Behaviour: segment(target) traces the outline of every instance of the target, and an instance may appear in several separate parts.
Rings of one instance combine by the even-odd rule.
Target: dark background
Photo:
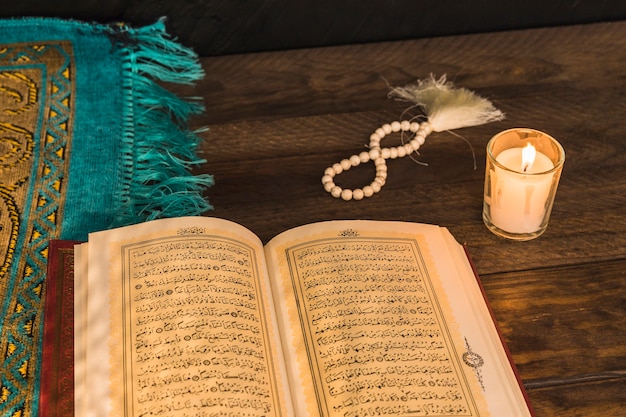
[[[0,17],[35,16],[52,16],[107,23],[121,21],[134,25],[143,25],[152,23],[161,16],[168,16],[168,31],[185,44],[194,48],[198,54],[205,56],[381,41],[484,32],[608,21],[626,19],[626,1],[616,0],[351,0],[103,0],[23,0],[1,5]]]

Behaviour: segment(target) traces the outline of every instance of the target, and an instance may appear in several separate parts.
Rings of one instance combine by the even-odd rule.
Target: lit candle
[[[487,146],[486,170],[483,207],[483,220],[488,229],[495,234],[506,238],[518,240],[529,240],[538,237],[546,230],[563,166],[565,158],[564,148],[553,137],[541,131],[525,128],[513,128],[501,132],[492,137]]]
[[[554,173],[550,171],[554,168],[553,162],[544,154],[536,151],[535,147],[528,143],[525,148],[517,147],[503,150],[496,158],[496,163],[491,178],[492,183],[491,212],[491,222],[497,227],[509,233],[533,233],[539,229],[546,213]]]

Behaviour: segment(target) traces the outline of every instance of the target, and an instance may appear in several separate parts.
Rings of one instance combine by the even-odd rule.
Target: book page
[[[88,337],[85,392],[87,416],[107,417],[116,416],[138,417],[143,416],[178,417],[197,416],[292,416],[285,374],[262,245],[254,235],[242,227],[223,220],[198,217],[160,220],[90,235],[88,246]]]
[[[456,249],[461,248],[444,229],[435,226],[391,222],[337,221],[304,226],[282,234],[266,245],[266,255],[273,280],[274,298],[284,304],[277,307],[292,387],[292,396],[298,415],[355,417],[380,415],[395,416],[529,416],[504,353],[492,323],[483,317],[484,301],[465,257],[460,260]],[[465,262],[459,268],[454,262]]]

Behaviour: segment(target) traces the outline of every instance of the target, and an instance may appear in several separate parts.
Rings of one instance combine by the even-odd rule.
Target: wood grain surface
[[[459,241],[467,245],[538,416],[626,416],[626,21],[542,29],[202,58],[207,77],[199,85],[177,89],[180,94],[202,97],[208,112],[193,120],[193,127],[207,126],[201,147],[206,163],[196,169],[213,174],[217,183],[206,194],[215,209],[206,214],[234,220],[254,230],[264,242],[282,231],[301,224],[330,219],[402,220],[437,224],[448,227]],[[325,192],[320,181],[324,168],[366,148],[370,133],[384,123],[399,119],[409,105],[387,98],[388,87],[410,83],[434,73],[490,99],[507,117],[502,122],[429,135],[415,161],[405,158],[388,161],[388,183],[371,199],[347,202],[335,199]],[[490,234],[481,218],[486,144],[495,133],[513,127],[530,127],[548,132],[559,140],[566,150],[566,161],[547,233],[530,242],[510,242]],[[373,178],[372,164],[355,168],[335,181],[349,187],[367,185]],[[400,142],[399,135],[383,139],[385,146]]]

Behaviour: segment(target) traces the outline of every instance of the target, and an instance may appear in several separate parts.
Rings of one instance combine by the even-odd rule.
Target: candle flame
[[[535,160],[536,154],[536,150],[534,146],[528,143],[522,151],[522,172],[525,172],[531,169]]]

